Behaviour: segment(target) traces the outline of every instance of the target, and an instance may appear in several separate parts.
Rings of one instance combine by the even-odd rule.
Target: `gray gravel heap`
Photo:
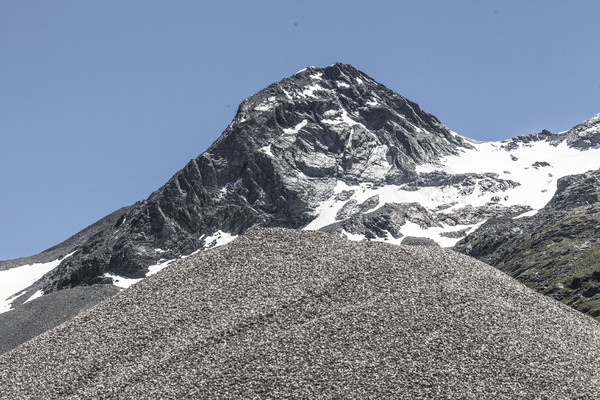
[[[119,292],[119,288],[112,285],[94,285],[90,286],[82,286],[51,293],[20,305],[15,309],[0,314],[0,355],[16,347],[22,343],[72,318],[84,310],[114,295]]]
[[[452,251],[430,247],[407,247],[368,242],[349,242],[329,234],[276,229],[256,230],[230,244],[187,258],[0,357],[0,395],[2,399],[111,398],[132,399],[233,398],[341,398],[598,399],[600,392],[600,325],[588,317],[532,291],[492,267]]]

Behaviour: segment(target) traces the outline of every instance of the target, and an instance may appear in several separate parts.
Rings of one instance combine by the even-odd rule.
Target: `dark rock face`
[[[566,176],[558,180],[557,185],[557,190],[547,207],[556,210],[566,210],[581,206],[591,205],[600,202],[600,169],[583,174]]]
[[[582,149],[597,148],[600,144],[600,114],[597,115],[587,120],[576,126],[567,132],[567,142],[569,146]]]
[[[499,178],[498,174],[494,173],[476,174],[478,173],[453,174],[449,174],[445,172],[434,172],[432,173],[422,173],[415,179],[404,186],[404,190],[416,190],[423,187],[442,186],[452,186],[458,188],[460,194],[465,195],[473,193],[478,186],[481,193],[494,193],[504,191],[508,189],[520,186],[520,183],[510,180]]]
[[[315,217],[315,209],[319,202],[331,196],[337,179],[351,185],[360,182],[401,184],[416,179],[416,164],[432,161],[471,146],[415,104],[395,93],[349,65],[337,64],[323,69],[311,67],[272,85],[243,101],[234,120],[208,150],[187,165],[147,199],[121,211],[110,225],[89,234],[72,246],[64,246],[64,253],[76,251],[71,257],[37,284],[47,292],[75,286],[109,282],[103,275],[107,272],[133,278],[144,277],[148,267],[160,259],[189,254],[205,245],[205,238],[219,230],[237,235],[254,226],[275,226],[297,228],[305,225]],[[372,224],[389,226],[379,220],[397,218],[383,215],[383,210]],[[377,204],[365,204],[359,211],[363,213]],[[348,216],[356,211],[348,204]],[[369,215],[366,219],[374,221],[375,215]]]
[[[490,218],[514,217],[531,210],[531,207],[515,205],[510,207],[505,207],[491,202],[483,206],[475,207],[468,205],[450,212],[441,211],[434,214],[436,221],[452,226],[463,224],[476,224],[487,220]]]
[[[534,216],[515,219],[509,217],[490,219],[474,232],[455,245],[455,250],[474,257],[494,266],[511,275],[532,288],[567,304],[598,319],[600,313],[600,169],[583,174],[564,177],[559,180],[557,192],[549,203]]]
[[[440,226],[426,209],[417,203],[404,203],[400,204],[388,203],[383,206],[373,211],[361,214],[357,213],[353,216],[342,221],[324,227],[320,230],[326,232],[334,233],[342,235],[346,233],[357,235],[363,235],[370,239],[379,238],[387,238],[389,234],[392,238],[399,238],[403,236],[399,229],[408,221],[418,224],[422,228]]]

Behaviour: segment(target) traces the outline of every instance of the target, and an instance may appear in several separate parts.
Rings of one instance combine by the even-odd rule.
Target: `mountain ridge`
[[[145,200],[127,209],[105,236],[94,235],[82,246],[81,250],[47,277],[44,292],[84,284],[95,284],[103,281],[102,274],[108,272],[133,278],[145,276],[147,266],[167,256],[173,258],[193,252],[203,246],[203,238],[219,230],[235,235],[254,225],[298,227],[308,224],[314,216],[310,211],[332,192],[333,180],[405,182],[415,176],[415,162],[435,159],[434,155],[457,154],[453,146],[470,147],[459,137],[454,135],[433,116],[424,112],[420,107],[377,83],[371,78],[348,65],[336,64],[323,69],[310,68],[272,85],[243,101],[233,122],[206,152],[191,161],[164,185]],[[378,137],[387,142],[395,154],[381,154],[379,148],[359,148],[358,153],[346,158],[340,140],[351,140],[354,133],[359,136],[357,144]],[[305,152],[286,153],[275,160],[266,151],[256,151],[270,145],[270,151],[276,153],[289,148],[288,137],[296,135],[294,149],[305,147]],[[350,132],[335,131],[336,119],[349,118],[349,112],[357,119]],[[375,160],[384,164],[385,174],[370,173],[367,168]],[[385,107],[360,109],[362,103],[377,100],[385,101]],[[420,141],[408,134],[425,135],[419,123],[436,134]],[[323,156],[317,164],[311,160],[319,150]],[[286,101],[293,102],[294,112],[289,112]],[[350,93],[359,100],[353,102],[343,93]],[[310,117],[301,130],[291,131]],[[167,254],[154,252],[155,248],[168,249]],[[352,79],[359,89],[354,90],[347,82]],[[308,118],[300,121],[292,120],[299,115]],[[223,193],[227,196],[227,202],[219,201]],[[334,157],[329,156],[334,147],[338,155]],[[374,136],[371,131],[378,127],[378,136]],[[320,181],[309,185],[309,179]],[[121,234],[124,229],[128,229],[126,237]],[[404,148],[403,153],[393,149]]]

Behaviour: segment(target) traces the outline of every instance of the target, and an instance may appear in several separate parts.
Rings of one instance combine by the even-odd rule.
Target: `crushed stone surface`
[[[330,234],[279,229],[255,230],[227,245],[189,257],[148,278],[86,312],[0,356],[0,399],[149,399],[248,398],[475,399],[600,399],[600,325],[590,318],[534,292],[490,266],[446,249],[347,241]]]

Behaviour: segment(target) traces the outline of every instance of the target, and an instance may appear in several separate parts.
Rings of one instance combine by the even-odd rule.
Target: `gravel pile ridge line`
[[[255,230],[225,246],[200,253],[172,265],[58,327],[39,336],[0,357],[0,398],[8,399],[344,398],[561,399],[598,399],[600,392],[600,325],[592,319],[531,290],[492,267],[449,250],[429,247],[408,247],[369,242],[350,242],[329,234],[279,229]]]

